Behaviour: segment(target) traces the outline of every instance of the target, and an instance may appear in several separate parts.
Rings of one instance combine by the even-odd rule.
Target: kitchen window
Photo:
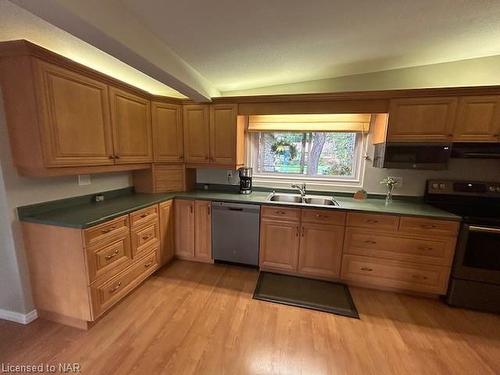
[[[287,116],[287,122],[265,122],[260,119],[267,116],[255,116],[261,120],[252,122],[252,116],[250,116],[249,132],[249,163],[253,170],[256,184],[264,186],[268,183],[278,187],[280,182],[285,186],[298,180],[327,188],[333,185],[360,186],[364,168],[364,148],[365,138],[364,134],[367,130],[368,122],[360,127],[358,123],[346,122],[344,114],[344,121],[330,122],[318,122],[316,117],[310,116],[301,120],[290,121],[291,116]],[[295,131],[299,129],[304,131]]]

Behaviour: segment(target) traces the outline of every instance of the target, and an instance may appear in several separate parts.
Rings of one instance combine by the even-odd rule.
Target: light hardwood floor
[[[352,319],[315,311],[253,300],[252,295],[257,277],[257,271],[236,267],[177,261],[159,271],[106,315],[88,333],[39,319],[26,327],[0,320],[0,363],[37,363],[80,362],[84,374],[332,374],[500,374],[500,316],[450,308],[436,300],[356,288],[351,290],[362,320]]]

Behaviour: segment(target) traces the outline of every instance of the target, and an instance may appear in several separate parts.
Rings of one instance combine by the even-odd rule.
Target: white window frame
[[[291,185],[298,182],[307,184],[309,190],[324,191],[332,191],[333,188],[339,188],[346,191],[353,191],[362,188],[366,165],[366,156],[368,141],[368,135],[365,133],[360,133],[360,140],[356,146],[356,169],[354,177],[337,177],[333,178],[323,177],[299,176],[274,175],[257,173],[256,169],[253,165],[254,148],[252,140],[252,133],[248,133],[247,140],[246,165],[253,168],[253,186],[269,188],[282,188],[286,189],[291,187]]]

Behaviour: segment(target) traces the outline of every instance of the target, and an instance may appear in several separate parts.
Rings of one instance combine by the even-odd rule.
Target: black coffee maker
[[[244,167],[242,167],[238,169],[240,181],[240,194],[250,194],[252,191],[252,168]]]

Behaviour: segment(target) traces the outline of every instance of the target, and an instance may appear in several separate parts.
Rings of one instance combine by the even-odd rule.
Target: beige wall
[[[77,176],[42,178],[28,178],[19,176],[16,171],[12,162],[5,118],[3,103],[0,99],[0,254],[0,309],[7,310],[24,314],[32,310],[33,305],[29,288],[29,282],[22,237],[16,209],[19,206],[51,200],[122,188],[131,185],[130,173],[124,173],[93,175],[91,185],[83,186],[77,185]]]
[[[408,68],[390,70],[372,73],[346,76],[327,79],[264,87],[247,90],[231,91],[222,92],[223,96],[283,94],[317,93],[349,91],[360,91],[415,88],[440,87],[476,86],[489,85],[500,85],[500,55],[480,58]]]

